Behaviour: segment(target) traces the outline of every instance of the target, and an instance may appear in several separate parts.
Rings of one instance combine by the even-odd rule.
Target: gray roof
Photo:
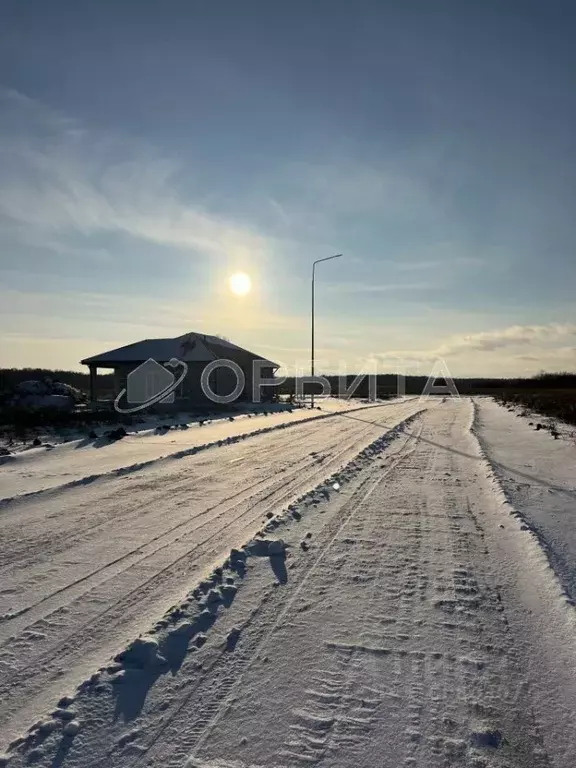
[[[97,355],[81,360],[82,364],[88,365],[93,364],[104,367],[112,367],[116,364],[141,363],[151,358],[162,363],[168,362],[171,358],[176,358],[185,362],[210,362],[216,359],[231,359],[242,367],[250,364],[255,360],[260,360],[274,368],[279,368],[277,364],[216,336],[205,335],[194,332],[190,332],[175,338],[147,339]]]

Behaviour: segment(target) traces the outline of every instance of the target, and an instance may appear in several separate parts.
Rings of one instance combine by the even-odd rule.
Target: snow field
[[[471,429],[474,412],[470,400],[433,404],[421,413],[408,413],[386,437],[374,436],[361,455],[324,474],[321,483],[283,508],[260,513],[259,527],[206,570],[200,584],[173,605],[149,632],[120,651],[58,709],[69,712],[78,734],[63,734],[63,716],[45,717],[11,753],[10,766],[25,766],[31,757],[40,766],[157,766],[199,768],[290,768],[304,765],[436,768],[459,765],[463,768],[570,768],[576,749],[572,717],[576,701],[573,609],[562,596],[554,572],[547,566],[535,540],[508,512],[497,478]],[[323,450],[310,457],[328,469]]]
[[[390,400],[377,406],[366,402],[359,405],[334,398],[324,398],[314,412],[304,408],[290,411],[270,411],[265,414],[249,414],[213,420],[205,424],[198,423],[185,430],[175,428],[165,431],[154,429],[130,432],[124,439],[116,441],[81,439],[57,445],[49,444],[17,453],[0,461],[0,507],[23,497],[50,490],[60,490],[77,485],[86,485],[97,480],[140,471],[151,466],[157,461],[184,458],[206,449],[234,443],[255,435],[268,433],[311,421],[377,407],[394,407],[400,400]]]
[[[547,430],[535,430],[533,417],[519,417],[520,410],[511,412],[492,401],[478,398],[475,403],[475,415],[474,432],[478,439],[484,455],[489,462],[511,515],[517,519],[519,526],[530,531],[530,539],[534,539],[559,577],[566,597],[573,605],[576,600],[576,445],[568,440],[555,440]]]
[[[388,405],[350,418],[314,420],[299,426],[297,442],[288,430],[281,430],[168,463],[159,463],[141,472],[22,500],[6,507],[0,514],[2,537],[0,608],[0,713],[3,734],[17,735],[21,722],[33,722],[50,709],[63,690],[70,689],[131,638],[153,626],[167,606],[176,601],[234,546],[248,540],[262,525],[267,512],[281,509],[342,467],[368,443],[418,410],[416,402],[405,401],[392,408]]]

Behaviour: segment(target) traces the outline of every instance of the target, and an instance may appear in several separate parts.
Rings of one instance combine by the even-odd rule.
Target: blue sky
[[[0,47],[0,365],[41,365],[76,368],[81,358],[146,337],[179,335],[189,330],[221,334],[295,369],[308,365],[310,261],[341,251],[345,256],[318,269],[317,341],[320,370],[331,371],[346,363],[351,372],[375,356],[380,370],[422,370],[440,355],[455,375],[510,375],[576,368],[575,244],[576,156],[576,13],[571,2],[522,0],[406,2],[267,2],[261,1],[111,2],[5,1]],[[227,276],[238,269],[251,274],[255,290],[242,300],[227,291]]]

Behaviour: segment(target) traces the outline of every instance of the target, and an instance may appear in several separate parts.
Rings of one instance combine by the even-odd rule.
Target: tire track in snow
[[[55,531],[49,539],[43,531],[41,537],[32,540],[32,545],[25,535],[26,529],[21,518],[22,513],[19,508],[18,524],[14,532],[15,542],[8,547],[8,552],[3,552],[3,565],[0,571],[0,576],[11,567],[25,567],[33,556],[41,553],[44,558],[69,549],[88,534],[93,533],[116,521],[116,503],[123,490],[132,494],[146,492],[146,502],[133,505],[132,514],[128,511],[129,516],[124,515],[124,521],[137,518],[142,510],[165,498],[166,491],[164,487],[157,493],[151,493],[145,484],[140,483],[137,488],[120,489],[120,495],[116,489],[112,496],[113,507],[105,520],[86,526],[82,526],[83,520],[81,516],[74,520],[74,527],[67,537],[63,537],[60,525],[55,525]],[[324,423],[316,425],[319,417],[312,417],[286,426],[305,426],[305,436],[308,440],[324,429]],[[78,488],[61,487],[40,492],[43,499],[57,498],[62,494],[78,492]],[[171,480],[171,500],[177,493],[180,498],[187,495],[190,490],[190,478],[186,477],[180,483],[183,487],[182,493],[174,492],[174,480]],[[217,473],[208,473],[193,479],[195,485],[200,485],[210,478],[214,478]],[[29,497],[18,497],[13,500],[13,506],[33,502]],[[2,528],[2,536],[6,543],[10,529],[5,522]],[[269,447],[260,449],[256,448],[257,454],[269,455]],[[236,460],[254,463],[255,456],[251,453],[250,457]],[[385,404],[403,406],[409,401]],[[363,410],[372,410],[371,406],[344,412]],[[22,554],[27,554],[28,558],[22,561]],[[277,425],[274,430],[280,429],[283,425]],[[55,541],[57,548],[50,548]],[[360,423],[367,420],[355,419]],[[332,444],[325,449],[332,450]],[[329,416],[342,415],[329,413]],[[80,506],[78,513],[84,511]],[[105,496],[103,502],[109,501]],[[108,476],[109,481],[115,479]],[[64,496],[64,504],[68,497]],[[165,461],[160,458],[157,462]],[[90,509],[90,516],[94,512]],[[252,436],[257,433],[248,433]],[[381,405],[372,407],[384,407]]]
[[[340,689],[336,705],[329,708],[331,726],[325,730],[320,744],[315,730],[314,719],[319,707],[313,696],[307,703],[311,728],[303,728],[296,723],[291,724],[290,729],[296,727],[302,738],[297,743],[302,751],[286,750],[283,754],[291,760],[304,765],[334,759],[342,749],[356,748],[371,735],[377,710],[385,698],[388,708],[401,707],[403,682],[406,676],[400,666],[396,671],[395,685],[385,696],[372,679],[362,680],[362,673],[366,655],[387,655],[392,630],[400,637],[405,638],[411,627],[406,626],[416,588],[413,562],[417,561],[422,539],[421,525],[405,533],[404,544],[410,556],[402,558],[397,552],[399,562],[391,562],[381,556],[385,544],[381,540],[383,523],[382,512],[378,509],[368,519],[363,512],[363,503],[347,527],[346,538],[340,541],[342,554],[337,574],[346,590],[355,589],[356,613],[364,619],[363,643],[351,644],[325,641],[325,645],[341,670]],[[395,618],[373,611],[380,592],[384,592],[392,600],[396,609]],[[394,470],[406,472],[411,468],[407,461],[417,450],[424,424],[420,423],[413,449]],[[421,664],[421,658],[409,659],[412,666]],[[391,586],[400,575],[401,587]],[[395,514],[387,510],[385,515],[388,519]],[[354,559],[350,555],[355,548],[358,554]],[[400,654],[396,659],[402,664],[403,658]],[[329,588],[326,583],[320,589]]]
[[[128,734],[120,723],[114,723],[110,680],[77,697],[83,735],[74,741],[68,756],[71,765],[133,768],[144,764],[180,768],[192,750],[195,765],[282,765],[286,768],[315,765],[339,768],[377,764],[387,768],[481,768],[566,768],[571,755],[542,724],[541,686],[546,687],[551,667],[543,654],[537,658],[543,674],[526,672],[526,658],[541,646],[523,638],[535,632],[546,634],[547,628],[527,614],[524,625],[512,630],[510,620],[517,608],[501,590],[502,573],[497,538],[502,512],[484,475],[485,465],[470,463],[474,450],[465,420],[470,406],[464,403],[447,406],[444,419],[437,408],[423,415],[427,431],[410,451],[410,435],[395,443],[404,458],[388,476],[385,490],[381,485],[356,506],[343,529],[338,530],[347,505],[369,490],[376,474],[366,465],[349,500],[337,499],[327,526],[307,555],[296,549],[289,561],[290,583],[280,588],[268,587],[270,575],[264,564],[252,563],[251,575],[230,610],[223,611],[204,649],[186,658],[175,679],[167,675],[156,680],[136,725]],[[57,732],[46,741],[44,760],[55,765],[68,741]],[[123,696],[137,696],[147,681],[145,670],[120,686]],[[240,641],[232,653],[224,651],[222,642],[231,626],[241,627]],[[549,697],[548,720],[562,714],[562,706]],[[29,752],[14,756],[15,768],[21,768]],[[456,450],[440,451],[437,436]]]
[[[203,684],[196,685],[188,700],[201,701],[199,713],[183,706],[182,717],[165,732],[152,756],[171,768],[180,767],[188,753],[209,763],[221,754],[220,737],[225,737],[230,758],[230,736],[247,724],[249,733],[257,728],[259,708],[250,713],[250,701],[261,694],[279,702],[273,746],[256,759],[267,725],[253,748],[239,754],[247,764],[269,761],[271,748],[277,756],[279,734],[290,733],[278,763],[284,766],[366,764],[367,754],[381,754],[382,765],[439,768],[449,765],[482,765],[494,768],[548,768],[551,763],[529,703],[535,699],[511,634],[506,632],[506,611],[496,595],[495,576],[480,514],[468,502],[468,489],[458,475],[464,464],[456,453],[433,450],[430,441],[420,440],[413,450],[415,473],[403,476],[409,467],[407,455],[382,495],[368,479],[356,495],[354,511],[321,547],[321,552],[288,596],[271,597],[257,620],[265,637],[250,640],[237,664],[229,660],[227,670],[211,667]],[[295,666],[300,654],[300,638],[305,638],[325,684],[299,700],[298,687],[309,679],[307,668]],[[280,656],[291,671],[281,679],[249,673],[261,651],[271,653],[277,664]],[[300,615],[295,602],[313,574],[316,606]],[[442,433],[458,442],[463,425],[462,410],[458,422],[447,420]],[[341,557],[341,569],[316,567],[331,548],[331,562]],[[344,596],[341,611],[356,617],[353,625],[335,610],[340,596]],[[480,508],[493,502],[489,494],[477,499]],[[186,719],[192,716],[196,723],[186,731]],[[369,739],[376,740],[365,753],[362,746]],[[323,638],[326,652],[314,650]],[[470,487],[477,491],[481,487],[469,478]]]
[[[304,749],[301,753],[284,753],[297,764],[324,763],[333,766],[345,751],[351,759],[372,730],[378,706],[362,707],[364,687],[384,676],[377,671],[389,669],[390,687],[373,691],[386,710],[386,717],[378,723],[378,738],[386,747],[386,765],[414,765],[439,768],[453,762],[485,765],[482,750],[505,735],[516,742],[512,751],[506,746],[504,755],[493,755],[489,765],[547,767],[549,763],[538,730],[530,713],[526,716],[517,707],[516,692],[526,689],[526,681],[511,644],[501,645],[501,614],[488,584],[479,585],[471,564],[488,555],[480,523],[468,506],[467,514],[461,512],[462,494],[441,487],[442,496],[427,497],[416,494],[398,498],[399,512],[386,511],[386,519],[381,518],[373,496],[364,515],[359,515],[348,528],[347,539],[355,552],[348,552],[350,583],[360,580],[362,593],[356,600],[358,616],[362,618],[362,630],[357,641],[328,643],[329,648],[338,655],[348,651],[344,704],[331,714],[333,724],[324,734],[321,753]],[[422,644],[419,638],[426,623],[425,614],[444,613],[447,620],[438,622],[427,643]],[[315,717],[319,710],[310,705],[308,742],[319,748]],[[391,549],[378,540],[378,522],[388,532],[399,531]],[[422,570],[430,576],[423,585],[428,594],[428,611],[418,610]],[[439,453],[434,453],[424,476],[432,474]],[[505,683],[502,679],[502,657],[506,662]],[[371,541],[373,560],[365,549]],[[300,729],[298,709],[294,725]],[[386,620],[391,612],[394,621],[390,624]],[[387,570],[383,579],[382,560]],[[398,729],[403,720],[406,730]]]
[[[18,540],[8,553],[3,554],[3,565],[0,569],[0,576],[12,566],[24,567],[39,554],[53,556],[62,551],[70,549],[89,534],[93,534],[117,522],[116,518],[117,512],[114,504],[121,494],[114,492],[111,497],[104,497],[103,502],[113,502],[109,509],[109,516],[92,524],[82,526],[83,518],[75,522],[73,533],[64,539],[58,529],[48,541],[45,537],[29,540],[22,536],[21,523],[17,530],[19,536]],[[137,492],[146,491],[146,501],[137,502],[123,509],[122,521],[125,525],[132,520],[141,516],[141,513],[166,497],[166,490],[163,486],[156,492],[150,492],[145,484],[140,484],[137,489],[131,488],[125,489],[132,496]],[[191,483],[190,477],[183,477],[180,481],[171,481],[170,498],[171,502],[189,496]],[[194,485],[201,485],[221,475],[221,468],[193,477]],[[269,452],[269,448],[264,447],[255,449],[250,456],[235,460],[248,462],[259,456],[266,456]],[[64,495],[63,502],[66,503],[66,496],[71,489],[59,489],[50,490],[50,495]],[[313,436],[323,427],[319,426],[307,436]],[[22,499],[19,501],[29,501],[29,499]],[[153,485],[158,485],[156,480]]]
[[[47,495],[64,490],[92,484],[96,481],[112,479],[144,470],[163,462],[169,462],[189,457],[213,448],[229,445],[244,441],[250,438],[307,424],[313,421],[320,421],[346,415],[354,412],[400,404],[416,398],[409,398],[404,401],[391,400],[390,402],[363,406],[342,411],[317,414],[290,422],[286,422],[215,440],[188,448],[179,450],[165,456],[151,459],[99,473],[84,476],[55,486],[6,497],[0,498],[0,514],[8,507],[17,502]]]
[[[30,668],[34,669],[34,659],[27,659],[27,667],[2,680],[3,705],[8,711],[11,700],[16,696],[19,700],[27,690],[29,695],[42,687],[50,677],[51,666],[57,662],[59,667],[65,666],[74,661],[75,656],[82,655],[87,647],[92,647],[102,632],[109,632],[109,620],[125,619],[127,612],[135,612],[142,600],[148,597],[147,586],[157,592],[163,583],[163,575],[169,575],[179,563],[191,557],[197,549],[187,548],[183,555],[170,562],[162,569],[138,584],[105,609],[89,619],[73,632],[64,637],[58,636],[52,646],[40,645],[38,649],[38,660],[43,669],[36,668],[35,674],[31,675]],[[332,469],[336,468],[344,455],[352,451],[356,454],[358,443],[372,430],[385,428],[371,421],[354,433],[353,437],[321,466],[313,465],[304,482],[311,484],[330,474]],[[280,488],[285,488],[287,482],[284,476],[271,484],[266,497],[257,503],[262,503]],[[56,609],[52,614],[48,614],[34,623],[31,627],[46,632],[46,620],[55,613],[61,614],[61,609]],[[226,523],[218,531],[213,531],[202,543],[218,540],[224,530],[230,531],[230,523]],[[238,535],[261,519],[263,510],[259,509],[248,522],[240,527]],[[294,497],[294,490],[290,488],[273,501],[278,506]],[[302,485],[302,474],[300,470],[292,472],[292,478]],[[235,523],[250,512],[249,508],[233,521]],[[230,508],[225,508],[219,515],[220,519],[230,512]],[[78,599],[86,600],[89,595],[83,594]],[[341,439],[331,446],[341,446]],[[219,549],[214,549],[213,556],[217,556]],[[213,517],[208,524],[213,525]],[[137,597],[136,602],[131,599]]]
[[[189,689],[168,721],[164,723],[147,748],[130,766],[136,766],[142,757],[151,757],[150,749],[169,727],[179,735],[165,767],[172,768],[180,767],[184,759],[198,750],[216,725],[223,710],[226,701],[241,684],[243,674],[247,673],[255,660],[262,652],[291,610],[305,586],[324,560],[337,538],[364,501],[396,466],[405,459],[405,452],[415,437],[407,434],[403,450],[391,460],[391,465],[375,483],[372,477],[363,483],[339,512],[324,528],[317,542],[318,548],[315,558],[304,563],[304,567],[293,579],[294,586],[289,593],[283,593],[280,598],[281,606],[278,606],[278,591],[271,589],[264,594],[260,603],[250,617],[243,623],[243,633],[248,626],[254,629],[254,637],[232,656],[223,652],[217,659],[211,671],[217,670],[216,679],[211,678],[207,685],[203,680]],[[203,702],[203,696],[199,691],[205,687],[209,689],[205,694],[208,703],[202,703],[194,725],[190,728],[187,723],[189,715],[185,708],[194,695]],[[415,416],[405,418],[402,423],[410,422]],[[163,754],[163,761],[167,759]]]
[[[69,590],[86,582],[126,560],[134,557],[151,545],[176,532],[186,528],[181,534],[149,552],[144,553],[142,558],[137,558],[127,567],[133,567],[167,547],[171,546],[180,538],[196,531],[204,525],[197,527],[190,527],[192,523],[214,512],[222,506],[225,508],[214,518],[210,520],[210,524],[224,515],[240,503],[250,501],[261,492],[256,490],[260,485],[264,486],[264,490],[272,489],[269,496],[279,487],[285,484],[286,480],[275,480],[271,483],[267,477],[257,481],[246,489],[241,490],[213,506],[205,509],[185,520],[180,522],[109,562],[57,590],[34,603],[23,607],[6,616],[0,616],[0,622],[11,620],[23,615]],[[300,470],[310,464],[309,456],[294,462],[291,469],[293,479]],[[171,503],[190,494],[190,484],[185,488],[174,495],[171,489],[170,496]],[[129,515],[133,516],[145,506],[140,503]],[[98,585],[99,587],[110,578],[114,578],[118,573],[114,573]],[[224,505],[234,500],[239,501],[230,507]],[[210,539],[220,534],[223,529],[219,529]],[[205,544],[208,539],[198,544]],[[326,449],[331,450],[335,444]],[[123,518],[123,523],[129,522]],[[14,627],[11,623],[11,632]]]
[[[214,512],[223,506],[222,510],[208,521],[210,525],[240,504],[253,500],[261,492],[254,490],[262,484],[265,495],[258,503],[266,501],[279,489],[284,487],[297,478],[302,483],[303,477],[297,473],[315,463],[307,456],[293,462],[288,477],[282,476],[279,480],[274,478],[271,483],[268,477],[257,481],[247,489],[243,489],[220,502],[173,526],[144,543],[67,585],[62,587],[33,604],[21,608],[7,616],[0,617],[0,622],[11,620],[10,631],[14,630],[13,620],[71,589],[84,583],[114,566],[138,554],[147,547],[172,533],[188,527],[197,520]],[[315,476],[326,474],[328,467],[334,465],[355,446],[359,439],[378,424],[372,423],[329,458],[329,463],[313,470],[304,476],[304,485],[314,481]],[[176,537],[138,558],[127,567],[135,567],[144,560],[156,554],[190,533],[195,533],[199,528],[193,527]],[[291,498],[292,492],[289,490],[274,502],[278,506]],[[201,546],[208,541],[218,537],[225,528],[221,528],[196,546]],[[340,439],[328,446],[323,447],[323,451],[327,454],[342,443]],[[239,498],[238,503],[227,507],[228,502]],[[189,494],[189,487],[177,496]],[[259,512],[254,519],[258,519],[263,513]],[[109,579],[105,580],[97,585],[100,586]],[[170,500],[172,503],[173,497],[171,492]],[[183,558],[178,558],[174,563],[178,562]],[[117,576],[115,572],[110,578]]]
[[[20,516],[14,534],[16,541],[10,545],[8,553],[2,552],[3,565],[0,569],[0,578],[12,568],[24,568],[40,554],[43,558],[52,557],[61,552],[68,550],[91,534],[117,523],[117,500],[127,493],[133,495],[146,492],[146,501],[137,503],[122,509],[122,523],[127,524],[132,520],[142,517],[141,513],[167,497],[164,483],[156,493],[153,488],[158,485],[158,479],[146,484],[140,483],[136,488],[132,487],[114,491],[110,497],[104,497],[102,504],[109,503],[107,519],[82,527],[84,506],[78,508],[79,517],[75,519],[72,532],[64,538],[59,524],[51,537],[41,536],[31,540],[25,537],[26,529],[23,525]],[[171,480],[170,491],[170,502],[189,496],[192,485],[199,486],[222,475],[222,468],[191,478],[183,471],[183,479]],[[248,463],[255,463],[255,458],[269,456],[270,451],[268,447],[257,448],[249,455],[236,460]],[[67,494],[74,493],[73,488],[46,491],[46,498],[63,496],[62,503],[66,505]],[[312,429],[306,429],[306,439],[312,438],[323,429],[323,425],[314,426],[313,422],[305,422]],[[9,534],[5,524],[2,528],[2,535],[5,542]],[[14,503],[30,503],[30,499],[21,499]],[[333,444],[325,448],[332,451]],[[153,485],[151,493],[147,485]],[[102,514],[99,509],[96,514]],[[93,514],[91,507],[88,511]]]

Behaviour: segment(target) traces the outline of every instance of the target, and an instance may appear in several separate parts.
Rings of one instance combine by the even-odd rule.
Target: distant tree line
[[[543,372],[532,377],[504,378],[455,378],[454,382],[460,394],[477,394],[500,395],[514,391],[538,391],[559,389],[568,390],[576,390],[576,373],[564,372],[547,373]],[[16,386],[23,381],[50,379],[68,384],[87,393],[89,389],[89,374],[83,372],[32,368],[2,368],[0,372],[0,394],[13,392]],[[398,375],[390,373],[377,375],[377,397],[387,397],[396,395],[398,388]],[[427,376],[405,376],[404,381],[405,394],[421,394],[428,380]],[[113,394],[113,373],[98,375],[99,394]],[[296,392],[296,377],[288,377],[279,387],[280,394],[290,394]],[[360,384],[354,394],[358,397],[365,397],[369,395],[367,377]],[[339,390],[339,377],[335,375],[326,376],[335,395]],[[322,392],[320,385],[304,384],[305,394]],[[349,374],[346,378],[346,388],[350,387],[356,376]],[[443,379],[437,379],[435,384],[442,385]]]
[[[515,391],[538,391],[559,389],[576,391],[576,373],[560,372],[556,373],[540,373],[533,377],[501,378],[454,378],[453,380],[459,393],[463,395],[500,395]],[[397,395],[399,383],[397,374],[378,374],[376,380],[377,396],[382,398]],[[428,380],[427,376],[405,376],[402,384],[405,394],[418,395],[422,393]],[[288,377],[279,387],[280,394],[290,394],[296,392],[296,377]],[[369,384],[366,376],[358,386],[354,394],[357,397],[369,397]],[[322,390],[320,385],[304,381],[303,389],[306,394],[314,393],[319,394]],[[325,377],[330,383],[333,394],[338,394],[340,386],[339,377],[329,375]],[[355,375],[349,375],[345,378],[347,389],[353,383]],[[441,377],[434,383],[439,386],[445,383]]]

